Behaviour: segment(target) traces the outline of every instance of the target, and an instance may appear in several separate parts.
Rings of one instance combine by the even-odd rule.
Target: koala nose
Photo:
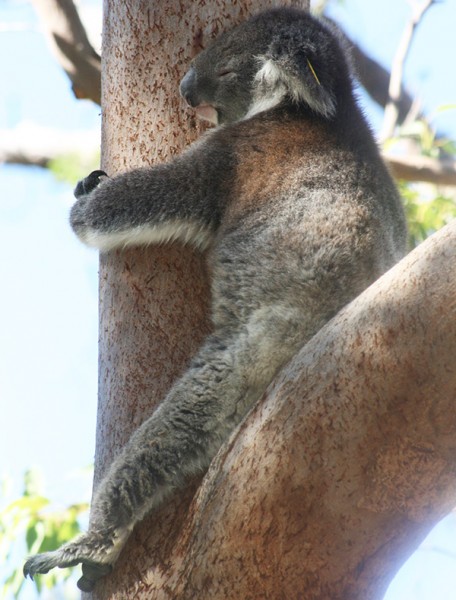
[[[180,92],[182,96],[190,106],[195,107],[199,104],[194,90],[196,81],[196,71],[192,66],[181,81],[180,86]]]

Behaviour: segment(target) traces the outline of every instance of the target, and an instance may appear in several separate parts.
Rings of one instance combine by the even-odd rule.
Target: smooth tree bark
[[[108,465],[140,423],[149,417],[176,378],[184,369],[209,329],[209,289],[204,257],[200,253],[176,244],[159,247],[137,248],[112,252],[100,257],[100,307],[99,396],[94,487],[99,482]],[[133,168],[167,160],[180,151],[200,134],[202,129],[179,96],[178,85],[192,58],[222,31],[260,10],[280,4],[274,0],[244,0],[230,4],[222,0],[149,2],[145,0],[104,0],[102,82],[102,168],[110,175]],[[137,527],[116,566],[114,573],[97,586],[92,598],[113,599],[175,597],[167,582],[175,540],[186,520],[189,505],[199,482],[195,481]],[[279,3],[308,7],[308,1]]]

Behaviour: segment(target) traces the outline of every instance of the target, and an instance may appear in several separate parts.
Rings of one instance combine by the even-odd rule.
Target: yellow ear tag
[[[307,63],[318,85],[321,85],[321,83],[311,63],[309,59],[307,59]]]

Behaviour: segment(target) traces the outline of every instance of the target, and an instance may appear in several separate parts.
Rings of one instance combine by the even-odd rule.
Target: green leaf
[[[86,176],[90,172],[99,168],[100,155],[97,153],[92,155],[84,156],[77,153],[70,153],[55,158],[50,161],[48,166],[51,171],[58,180],[68,182],[74,185],[79,180]]]
[[[22,496],[11,501],[0,513],[0,560],[6,576],[0,586],[0,599],[13,597],[20,600],[22,593],[29,586],[23,587],[25,582],[22,572],[22,564],[18,564],[18,557],[55,549],[62,544],[68,541],[80,532],[79,518],[87,513],[88,507],[87,503],[74,504],[59,510],[53,509],[48,498],[43,495],[43,479],[38,470],[29,470],[24,475],[24,491]],[[45,575],[35,577],[34,582],[38,599],[43,589],[51,589],[71,578],[75,569],[64,569],[54,571]],[[0,482],[4,490],[6,485]]]
[[[456,108],[456,104],[451,103],[449,104],[440,105],[437,109],[436,112],[439,113],[445,112],[451,110],[455,110]]]
[[[413,184],[409,184],[401,183],[400,189],[404,202],[404,206],[408,224],[410,247],[415,247],[433,233],[442,227],[451,220],[456,217],[456,199],[440,194],[436,189],[435,196],[429,196],[429,192],[425,197],[420,191],[422,188]]]

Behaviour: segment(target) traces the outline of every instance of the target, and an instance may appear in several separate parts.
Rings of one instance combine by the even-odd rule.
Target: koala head
[[[347,63],[338,39],[329,28],[306,12],[288,8],[278,8],[261,13],[222,35],[194,59],[190,69],[181,81],[180,90],[188,104],[195,107],[198,115],[217,124],[234,122],[285,103],[292,103],[327,119],[335,118],[339,102],[351,94],[351,80]]]

